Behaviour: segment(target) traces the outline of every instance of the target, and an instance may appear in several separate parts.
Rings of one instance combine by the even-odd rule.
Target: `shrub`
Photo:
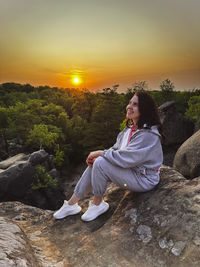
[[[56,189],[58,187],[58,183],[57,178],[53,178],[51,175],[46,172],[44,167],[40,165],[37,165],[35,169],[35,180],[33,184],[32,183],[31,188],[32,190],[47,189]]]
[[[199,123],[200,115],[200,96],[192,96],[189,101],[188,104],[188,109],[186,111],[185,115],[187,116],[196,122],[197,122],[197,125],[199,129],[200,127]]]
[[[58,143],[56,146],[55,153],[57,154],[54,156],[53,161],[55,163],[56,167],[61,167],[63,165],[64,159],[64,151],[60,150],[60,147]]]

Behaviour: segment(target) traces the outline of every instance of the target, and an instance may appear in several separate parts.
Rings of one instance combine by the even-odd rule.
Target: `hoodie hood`
[[[159,136],[160,138],[161,136],[161,135],[158,130],[158,126],[156,125],[152,125],[154,126],[150,126],[152,127],[148,130],[151,132]]]

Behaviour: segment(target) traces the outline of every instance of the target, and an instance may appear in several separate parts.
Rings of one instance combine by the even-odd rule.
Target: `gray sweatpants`
[[[74,190],[74,194],[81,199],[85,197],[90,191],[96,196],[103,196],[106,190],[107,186],[107,182],[110,180],[117,185],[122,188],[137,192],[143,192],[148,191],[154,188],[157,183],[158,185],[159,179],[159,172],[152,171],[148,174],[143,174],[136,169],[138,168],[132,169],[134,168],[122,168],[114,165],[104,158],[99,156],[95,161],[92,167],[87,167],[77,184]]]

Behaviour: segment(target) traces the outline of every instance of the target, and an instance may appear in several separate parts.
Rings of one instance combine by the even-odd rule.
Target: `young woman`
[[[159,117],[156,105],[153,99],[147,92],[141,91],[137,91],[131,99],[126,108],[127,127],[118,135],[117,140],[113,147],[107,150],[90,152],[86,160],[88,166],[77,184],[75,188],[74,193],[68,201],[65,200],[63,206],[57,211],[53,215],[55,219],[61,219],[69,215],[77,214],[81,211],[81,207],[78,205],[78,201],[83,198],[91,191],[94,195],[93,200],[89,202],[89,206],[86,212],[81,217],[82,220],[87,221],[93,220],[109,209],[109,204],[103,201],[103,196],[106,190],[108,179],[120,187],[137,192],[144,192],[153,189],[159,182],[159,169],[163,160],[163,155],[161,143],[162,133],[162,126]]]

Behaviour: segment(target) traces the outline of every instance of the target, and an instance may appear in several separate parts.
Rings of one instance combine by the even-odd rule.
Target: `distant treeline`
[[[25,151],[30,152],[43,148],[48,152],[54,155],[56,167],[67,166],[71,163],[77,164],[85,158],[89,151],[108,148],[112,146],[120,129],[120,125],[123,121],[125,117],[125,108],[136,89],[146,90],[146,82],[139,82],[132,87],[127,89],[126,93],[117,93],[118,85],[115,85],[111,88],[104,88],[101,92],[93,93],[87,90],[72,89],[43,86],[34,87],[29,84],[6,83],[0,84],[0,152],[9,153],[9,147],[11,140],[23,146]],[[151,90],[149,92],[155,100],[158,106],[167,101],[175,100],[177,109],[182,113],[194,120],[194,122],[198,122],[200,114],[200,89],[195,89],[191,91],[174,91],[172,84],[167,78],[162,84],[160,91]]]

